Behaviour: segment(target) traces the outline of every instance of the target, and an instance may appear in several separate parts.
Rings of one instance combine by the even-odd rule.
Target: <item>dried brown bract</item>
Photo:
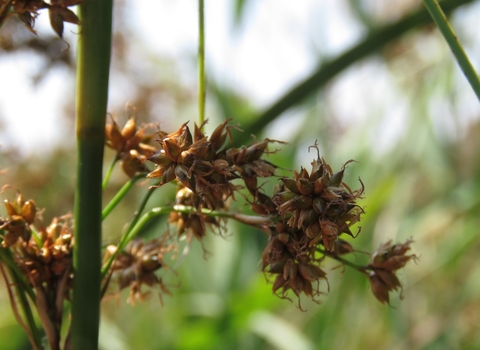
[[[38,15],[38,11],[42,9],[48,9],[49,13],[50,21],[52,28],[61,39],[63,36],[64,22],[76,24],[80,24],[78,17],[68,7],[77,5],[83,2],[83,0],[51,0],[48,2],[41,0],[2,0],[0,3],[0,23],[1,23],[10,16],[17,15],[18,17],[32,33],[36,34],[36,32],[33,28],[35,23],[35,20]]]

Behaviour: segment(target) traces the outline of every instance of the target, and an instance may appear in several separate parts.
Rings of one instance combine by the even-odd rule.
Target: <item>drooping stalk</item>
[[[105,130],[111,44],[112,18],[113,0],[85,0],[79,7],[79,14],[81,25],[78,36],[77,69],[76,135],[77,139],[77,177],[75,197],[75,209],[74,284],[72,306],[71,344],[73,349],[98,349],[100,293],[102,198],[102,171]]]
[[[445,39],[456,59],[460,67],[478,98],[480,101],[480,80],[463,48],[440,6],[436,0],[423,0],[424,4],[440,31]]]
[[[205,98],[206,94],[205,69],[205,45],[204,10],[204,0],[198,0],[198,21],[199,25],[198,58],[198,75],[199,93],[198,97],[199,115],[199,125],[202,125],[205,119]]]

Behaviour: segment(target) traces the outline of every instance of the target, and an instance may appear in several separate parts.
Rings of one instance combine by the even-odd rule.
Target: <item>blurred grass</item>
[[[231,223],[228,237],[209,236],[204,246],[212,255],[204,259],[201,246],[196,242],[176,273],[166,270],[162,274],[173,296],[164,295],[162,307],[155,289],[147,301],[134,306],[126,304],[128,291],[113,296],[102,304],[101,346],[105,349],[385,349],[393,350],[430,349],[480,349],[480,266],[477,262],[480,251],[480,151],[478,109],[473,119],[466,121],[461,112],[462,91],[458,86],[459,77],[446,49],[435,52],[434,58],[422,56],[422,47],[430,48],[436,37],[428,28],[416,31],[388,45],[374,57],[340,74],[337,81],[355,72],[360,76],[353,91],[363,105],[340,106],[342,97],[335,79],[318,94],[314,94],[255,134],[289,141],[289,145],[279,147],[282,151],[270,157],[271,161],[284,168],[308,167],[316,154],[306,151],[317,139],[322,155],[336,170],[351,157],[358,162],[348,165],[345,177],[347,183],[356,189],[359,175],[367,188],[362,204],[366,207],[360,236],[353,241],[359,250],[372,250],[386,240],[402,241],[414,238],[413,252],[420,257],[418,263],[408,265],[399,276],[404,285],[403,300],[393,295],[392,308],[379,304],[371,294],[367,281],[355,271],[343,270],[334,263],[326,263],[331,289],[319,305],[307,300],[301,300],[306,312],[299,311],[294,303],[274,297],[260,270],[259,262],[266,239],[265,235],[248,227]],[[63,199],[71,195],[69,158],[64,153],[33,167],[34,159],[21,162],[2,178],[6,183],[14,183],[28,197],[34,197],[39,206],[49,206],[46,215],[58,215],[70,208]],[[237,95],[233,88],[211,85],[211,91],[216,91],[212,119],[239,114],[238,122],[249,124],[254,108],[246,97]],[[111,239],[121,230],[124,219],[130,217],[145,188],[141,188],[130,195],[106,221],[106,239]],[[11,316],[0,319],[0,329],[8,330],[10,343],[21,344],[21,331]],[[399,105],[406,109],[398,125],[399,132],[390,137],[382,134],[398,115],[389,112]],[[157,193],[149,205],[168,204],[174,189],[166,187]],[[384,75],[398,91],[393,100],[382,94],[381,79]],[[115,172],[106,198],[110,198],[125,180],[121,172]],[[363,119],[342,119],[340,109],[355,117],[363,106],[369,107]],[[158,221],[144,235],[155,235],[165,230],[165,221]],[[0,302],[4,309],[9,308],[7,296],[2,292]],[[379,79],[366,79],[372,68]],[[361,253],[356,253],[357,261],[368,259]],[[46,185],[55,182],[55,191]],[[9,347],[0,343],[1,350]]]

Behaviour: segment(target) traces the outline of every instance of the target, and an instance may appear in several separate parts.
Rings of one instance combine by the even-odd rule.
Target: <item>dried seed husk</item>
[[[300,194],[299,190],[298,190],[296,181],[294,179],[288,178],[281,178],[281,180],[287,189],[297,194]]]
[[[301,177],[296,180],[296,186],[300,194],[305,195],[310,195],[313,193],[314,189],[314,183],[313,183],[309,180],[306,178]]]
[[[22,207],[22,216],[28,224],[32,224],[34,222],[36,214],[36,208],[35,203],[31,200],[30,200],[25,202],[25,203]]]

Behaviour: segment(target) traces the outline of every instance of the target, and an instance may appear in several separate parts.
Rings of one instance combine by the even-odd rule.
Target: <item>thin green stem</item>
[[[436,0],[423,0],[424,4],[440,31],[445,39],[456,59],[460,67],[478,98],[480,101],[480,82],[479,77],[471,63],[463,48],[440,6]]]
[[[156,188],[152,186],[152,188],[148,190],[139,206],[139,207],[135,213],[133,220],[130,223],[128,227],[125,231],[120,240],[120,242],[115,253],[111,255],[107,261],[103,266],[101,272],[101,277],[103,281],[106,276],[113,262],[118,251],[121,251],[125,246],[128,241],[126,241],[127,237],[129,236],[130,232],[135,226],[139,220],[142,213],[149,199],[153,193]]]
[[[130,224],[128,229],[125,232],[118,245],[115,253],[123,250],[129,241],[136,237],[147,224],[155,217],[167,214],[173,211],[188,214],[198,214],[198,209],[194,207],[179,205],[173,205],[175,206],[163,207],[157,207],[152,209],[146,213],[140,218]],[[257,226],[264,226],[271,223],[271,219],[267,217],[246,215],[238,213],[212,210],[203,208],[199,211],[204,215],[212,217],[220,217],[233,219],[248,225]],[[106,276],[110,267],[114,260],[116,254],[112,254],[102,268],[102,275]]]
[[[198,97],[199,115],[199,125],[202,125],[205,119],[205,98],[206,94],[205,69],[205,43],[204,8],[204,0],[198,0],[198,19],[199,27],[198,56],[198,75],[199,93]]]
[[[110,213],[120,202],[130,190],[137,181],[141,179],[145,178],[145,175],[137,175],[133,177],[119,190],[119,192],[112,199],[103,210],[102,213],[102,220],[104,220]]]
[[[13,258],[9,249],[1,249],[2,252],[1,257],[0,269],[6,284],[13,312],[19,323],[25,331],[34,349],[42,349],[41,338],[37,328],[31,307],[29,302],[27,296],[35,303],[35,296],[32,289],[26,280],[24,275],[20,272],[17,265],[12,260]],[[27,324],[24,323],[19,313],[14,295],[11,289],[13,285],[15,288],[17,297],[23,311]],[[11,284],[3,268],[3,263],[8,271],[8,273],[13,282]]]
[[[364,274],[367,274],[366,270],[369,270],[369,268],[365,266],[355,264],[337,255],[322,249],[318,248],[317,247],[317,251],[324,255],[342,263],[342,264],[350,267]]]
[[[77,69],[77,95],[76,118],[77,154],[77,179],[74,210],[75,223],[74,268],[75,272],[73,290],[71,336],[72,349],[98,349],[98,341],[100,314],[101,262],[102,187],[102,173],[108,88],[111,45],[113,0],[84,0],[78,9],[81,25],[78,36]]]
[[[106,174],[102,184],[102,188],[104,191],[108,183],[114,168],[116,164],[119,159],[118,156],[115,156],[112,161],[112,162],[109,167]]]

